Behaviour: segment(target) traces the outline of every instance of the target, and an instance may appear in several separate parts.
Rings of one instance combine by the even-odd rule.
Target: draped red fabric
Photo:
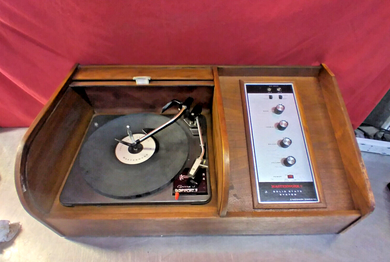
[[[390,87],[390,4],[386,0],[358,1],[267,0],[257,1],[242,0],[230,1],[136,0],[96,1],[56,0],[50,1],[28,0],[2,0],[0,4],[0,127],[28,126],[75,63],[88,64],[143,64],[164,65],[168,64],[267,65],[310,65],[327,64],[336,76],[354,127],[360,124],[380,100]]]

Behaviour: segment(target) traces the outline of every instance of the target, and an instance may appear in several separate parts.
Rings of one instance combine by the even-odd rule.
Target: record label
[[[141,142],[143,149],[138,153],[130,153],[128,149],[129,147],[123,144],[119,143],[117,145],[115,150],[115,154],[118,160],[123,163],[126,164],[133,165],[142,163],[149,159],[154,153],[156,149],[156,144],[153,138],[151,137]],[[133,134],[134,139],[136,140],[144,136],[144,134]],[[131,141],[129,136],[127,136],[122,139],[122,141],[130,143]]]

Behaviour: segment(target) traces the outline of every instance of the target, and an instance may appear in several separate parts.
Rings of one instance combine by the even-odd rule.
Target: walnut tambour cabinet
[[[375,205],[365,167],[359,151],[342,97],[333,74],[325,65],[303,67],[231,66],[91,66],[76,65],[29,128],[19,147],[15,171],[16,188],[21,202],[28,213],[52,230],[63,236],[125,236],[158,235],[201,235],[310,234],[337,233],[342,232],[371,213]],[[60,203],[59,197],[83,141],[92,118],[96,115],[124,115],[142,112],[157,113],[166,101],[173,99],[183,100],[190,96],[202,105],[207,124],[208,169],[210,174],[211,201],[203,205],[145,204],[113,205],[81,205],[66,207]],[[264,207],[258,208],[254,203],[252,186],[253,182],[243,106],[240,90],[241,82],[293,82],[302,120],[315,171],[317,183],[325,204],[306,207],[287,206],[283,208]],[[149,84],[138,85],[132,78],[139,76],[150,76]]]

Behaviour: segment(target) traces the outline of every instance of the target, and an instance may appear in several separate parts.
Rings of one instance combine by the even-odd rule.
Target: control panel
[[[244,85],[246,108],[252,153],[253,163],[255,176],[257,196],[258,203],[318,203],[319,199],[308,148],[294,91],[294,87],[292,83],[246,83]]]

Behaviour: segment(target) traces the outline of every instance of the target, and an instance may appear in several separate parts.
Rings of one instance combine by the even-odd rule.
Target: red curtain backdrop
[[[358,1],[354,0],[332,1],[290,0],[235,1],[209,0],[186,1],[180,0],[136,0],[96,1],[56,0],[50,1],[28,0],[2,0],[0,4],[0,127],[28,126],[75,63],[88,64],[122,64],[165,65],[169,64],[266,65],[317,65],[325,62],[336,76],[354,127],[360,124],[380,100],[390,87],[390,4],[387,0]]]

